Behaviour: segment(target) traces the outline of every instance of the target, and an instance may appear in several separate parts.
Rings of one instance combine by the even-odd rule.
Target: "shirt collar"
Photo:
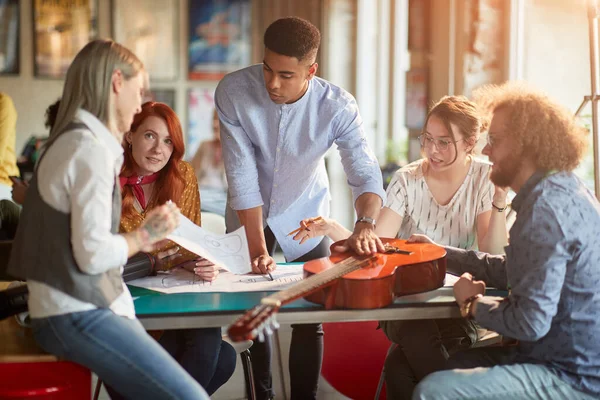
[[[99,140],[109,149],[115,160],[116,160],[123,156],[123,148],[114,135],[109,130],[96,116],[85,110],[80,108],[77,111],[75,118],[86,125],[94,136]]]
[[[536,171],[525,183],[521,188],[515,197],[512,202],[512,208],[518,213],[520,208],[525,200],[537,185],[541,181],[552,173],[547,171]]]
[[[278,104],[276,105],[282,108],[292,108],[296,106],[304,103],[309,96],[313,86],[313,85],[312,81],[317,77],[313,77],[312,79],[308,80],[308,86],[306,91],[298,100],[293,103],[288,104],[286,103],[282,104]],[[263,88],[267,99],[272,102],[267,91],[264,80],[264,76],[261,72],[261,77],[263,85]]]

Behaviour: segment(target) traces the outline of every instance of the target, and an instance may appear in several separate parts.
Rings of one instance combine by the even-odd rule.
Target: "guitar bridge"
[[[413,252],[405,250],[403,250],[399,248],[388,244],[384,244],[385,252],[385,254],[398,254],[411,255],[414,253]]]

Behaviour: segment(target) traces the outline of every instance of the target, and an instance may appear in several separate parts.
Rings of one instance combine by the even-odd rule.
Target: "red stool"
[[[370,322],[330,323],[322,324],[325,332],[324,341],[324,354],[322,370],[321,374],[335,389],[344,395],[355,400],[372,399],[376,392],[390,342],[382,331],[376,329],[378,324],[375,320]],[[385,388],[382,396],[385,398]]]
[[[15,362],[0,361],[0,399],[21,399],[28,398],[48,400],[91,399],[91,374],[89,370],[75,363],[64,361],[57,361],[53,356],[41,356],[39,357],[11,357]],[[20,359],[28,361],[15,361]]]

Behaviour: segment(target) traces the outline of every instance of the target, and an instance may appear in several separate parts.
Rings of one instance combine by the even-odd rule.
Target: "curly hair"
[[[473,96],[476,102],[491,115],[499,109],[510,111],[510,119],[505,127],[507,136],[517,143],[538,169],[548,171],[552,170],[569,171],[577,167],[584,155],[587,147],[587,138],[588,130],[579,125],[571,112],[544,94],[530,87],[522,82],[508,82],[501,85],[487,85],[474,91]]]
[[[473,154],[475,146],[482,132],[486,130],[489,122],[489,120],[482,115],[478,109],[476,104],[468,99],[464,96],[444,96],[438,102],[433,105],[428,114],[424,126],[425,128],[431,116],[436,116],[441,120],[449,134],[453,138],[455,150],[455,161],[458,156],[458,152],[456,144],[457,140],[464,139],[466,143],[472,146],[468,153]],[[453,130],[452,125],[456,127],[462,138],[456,138]]]
[[[309,58],[313,63],[320,45],[321,35],[319,29],[310,22],[298,17],[286,17],[274,21],[266,30],[264,36],[264,44],[266,48],[276,53],[290,57],[294,57],[301,61]]]

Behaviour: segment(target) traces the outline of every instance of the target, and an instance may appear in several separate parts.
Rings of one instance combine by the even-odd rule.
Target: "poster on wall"
[[[408,129],[422,130],[424,126],[428,110],[427,98],[428,86],[427,88],[428,76],[428,70],[424,68],[414,68],[406,72],[406,125]]]
[[[213,138],[212,122],[214,110],[214,89],[206,88],[191,88],[188,92],[188,126],[186,138],[186,151],[185,160],[191,160],[195,154],[202,141],[209,140]]]
[[[175,0],[112,0],[113,16],[113,36],[116,41],[133,51],[141,60],[149,74],[151,80],[173,81],[177,78],[179,54],[178,49],[178,33],[179,25],[178,21],[179,1]]]
[[[19,0],[0,0],[0,74],[18,74],[20,69],[19,60]]]
[[[164,103],[168,105],[171,109],[175,110],[175,98],[176,94],[174,89],[152,89],[151,91],[147,92],[144,101],[151,101]]]
[[[97,0],[34,0],[33,7],[34,49],[34,67],[35,75],[39,77],[64,78],[67,70],[76,55],[88,42],[97,38]]]
[[[190,79],[201,80],[219,80],[227,73],[250,65],[251,47],[251,36],[250,25],[251,15],[250,0],[189,0],[189,42],[188,46],[189,60],[188,74]]]

